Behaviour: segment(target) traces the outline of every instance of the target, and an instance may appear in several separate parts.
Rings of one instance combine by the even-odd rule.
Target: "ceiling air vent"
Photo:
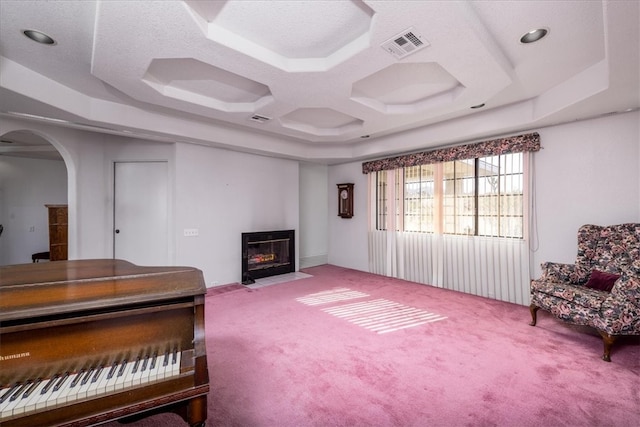
[[[267,122],[271,120],[271,118],[265,116],[257,115],[258,114],[251,116],[250,119],[259,123],[263,123]]]
[[[429,45],[428,41],[424,40],[412,27],[398,34],[385,42],[380,46],[385,50],[398,59],[402,58],[423,48]]]

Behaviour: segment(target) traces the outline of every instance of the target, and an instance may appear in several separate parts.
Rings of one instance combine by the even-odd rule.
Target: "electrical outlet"
[[[35,232],[35,226],[30,226],[29,228],[29,232]]]
[[[199,230],[197,229],[184,229],[184,236],[187,237],[194,237],[199,235]]]

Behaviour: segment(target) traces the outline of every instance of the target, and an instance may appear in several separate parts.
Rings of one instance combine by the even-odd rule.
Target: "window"
[[[524,170],[522,153],[515,153],[415,166],[409,166],[391,171],[382,171],[376,172],[377,201],[376,206],[377,230],[386,230],[389,208],[388,174],[395,174],[396,192],[396,205],[394,209],[397,213],[396,229],[402,231],[467,235],[515,238],[523,238]]]
[[[434,232],[435,182],[433,165],[424,165],[404,168],[404,231],[427,232]]]

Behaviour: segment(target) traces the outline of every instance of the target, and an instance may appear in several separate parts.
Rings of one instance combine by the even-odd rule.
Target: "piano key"
[[[40,395],[36,401],[34,402],[36,410],[46,407],[46,402],[49,396],[49,393],[55,383],[59,377],[57,375],[46,381],[43,383],[43,387],[41,388]]]
[[[83,377],[86,371],[85,369],[81,369],[81,371],[77,373],[71,384],[71,386],[72,388],[77,386],[80,381]]]
[[[95,368],[82,369],[76,373],[68,372],[57,374],[48,380],[39,378],[14,384],[10,387],[0,389],[0,425],[5,418],[68,404],[94,396],[98,396],[119,391],[176,376],[180,374],[181,352],[174,347],[173,351],[165,351],[160,357],[157,353],[136,358],[136,362],[114,361],[108,369],[102,366]]]
[[[37,380],[33,381],[27,390],[23,394],[18,405],[14,408],[13,413],[14,415],[19,414],[26,411],[30,401],[39,397],[39,387],[43,387],[42,386],[43,379],[39,378]]]
[[[154,381],[158,379],[159,373],[162,369],[162,364],[158,362],[158,357],[157,353],[154,353],[152,360],[151,366],[149,370],[148,374],[146,378],[148,382]]]
[[[20,387],[20,383],[16,383],[11,387],[4,390],[8,390],[0,397],[0,405],[9,399],[13,392],[19,387]]]
[[[155,369],[157,362],[157,353],[154,353],[153,357],[151,359],[150,369]]]
[[[58,379],[59,379],[60,375],[54,375],[50,380],[46,386],[42,389],[41,394],[44,394],[42,395],[49,393],[50,389],[54,386]]]
[[[133,374],[137,373],[140,366],[141,361],[140,357],[137,357],[132,372]]]
[[[54,386],[53,391],[59,391],[68,378],[69,378],[70,374],[69,372],[66,372],[56,383]]]
[[[45,407],[50,407],[54,406],[58,404],[58,399],[63,393],[65,389],[64,385],[69,377],[69,373],[67,372],[58,379],[50,392],[46,402]]]
[[[30,387],[26,390],[25,391],[23,395],[23,398],[29,398],[37,387],[42,381],[42,378],[39,378],[37,379],[31,383]]]
[[[109,372],[107,376],[107,379],[111,379],[114,375],[118,366],[118,362],[114,362],[112,365],[111,370],[110,368]]]
[[[102,374],[103,374],[104,370],[104,366],[99,366],[95,372],[93,377],[92,378],[91,382],[94,383],[96,383],[99,379]]]
[[[0,408],[0,417],[2,418],[10,416],[13,414],[13,408],[21,402],[18,398],[22,393],[27,383],[27,382],[23,383],[18,383],[13,386],[8,394],[7,398],[3,402]]]
[[[57,399],[59,404],[67,402],[76,400],[76,396],[79,391],[80,387],[80,380],[84,374],[84,369],[80,372],[76,373],[69,376],[68,381],[66,385],[64,390]]]
[[[122,363],[121,362],[120,367],[117,374],[118,377],[122,377],[125,371],[127,363],[128,363],[127,359],[124,359]]]
[[[36,409],[36,404],[42,397],[41,391],[47,384],[49,380],[41,380],[34,390],[33,390],[25,403],[24,408],[24,412],[32,411]]]
[[[182,352],[178,351],[177,352],[177,347],[174,351],[173,361],[169,374],[167,375],[168,377],[180,375],[181,356]]]
[[[87,397],[93,396],[103,392],[104,390],[103,383],[106,382],[107,371],[103,366],[99,367],[91,381],[90,387],[87,390]]]
[[[14,401],[18,399],[33,382],[34,381],[29,380],[25,382],[19,387],[17,389],[11,396],[9,399],[10,401]]]
[[[118,376],[118,379],[116,383],[115,389],[118,390],[126,388],[131,386],[132,376],[132,371],[134,363],[131,362],[127,363],[125,369],[121,369],[122,374]]]

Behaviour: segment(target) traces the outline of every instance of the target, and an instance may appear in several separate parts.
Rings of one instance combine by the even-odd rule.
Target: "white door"
[[[135,264],[143,266],[158,265],[168,265],[169,252],[168,241],[168,168],[167,162],[115,162],[114,170],[114,258],[126,260]]]

